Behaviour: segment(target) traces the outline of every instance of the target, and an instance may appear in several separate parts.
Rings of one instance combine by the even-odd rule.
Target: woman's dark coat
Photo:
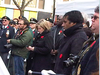
[[[34,71],[41,72],[44,68],[46,70],[50,70],[51,68],[51,61],[52,63],[51,58],[51,54],[50,53],[52,49],[53,45],[53,40],[49,32],[47,31],[46,31],[41,34],[37,35],[37,37],[36,37],[34,42],[33,43],[33,47],[35,47],[33,53],[34,57],[33,55],[32,69]]]

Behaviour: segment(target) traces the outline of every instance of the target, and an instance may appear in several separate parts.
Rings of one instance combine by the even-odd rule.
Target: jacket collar
[[[39,34],[42,36],[48,33],[50,31],[45,31],[43,32],[41,33],[43,34]]]
[[[63,33],[67,36],[73,35],[75,33],[79,30],[83,28],[83,25],[81,24],[77,24],[65,30]]]
[[[45,36],[45,34],[46,34],[50,31],[45,31],[40,34],[40,32],[35,39],[36,40],[40,38],[42,37],[40,36]]]
[[[14,38],[18,38],[30,29],[28,27],[22,30],[19,29],[15,35],[14,34]]]
[[[4,29],[8,27],[8,25],[4,26],[3,24],[2,27]]]

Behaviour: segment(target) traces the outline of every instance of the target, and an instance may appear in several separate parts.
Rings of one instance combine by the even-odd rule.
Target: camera
[[[79,56],[77,55],[70,54],[70,57],[66,60],[64,61],[64,65],[66,65],[66,67],[73,66],[74,65],[78,62],[79,58]]]
[[[11,48],[12,46],[12,44],[7,44],[3,46],[6,48]]]

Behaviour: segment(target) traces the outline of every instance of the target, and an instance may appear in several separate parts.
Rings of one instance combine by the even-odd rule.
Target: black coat
[[[14,28],[8,25],[8,27],[4,29],[3,29],[1,25],[0,27],[0,52],[2,53],[6,53],[10,50],[8,49],[3,46],[7,44],[7,39],[9,39],[13,38],[14,34]],[[9,36],[7,38],[6,33],[8,29],[9,33]]]
[[[82,60],[81,61],[81,70],[80,75],[91,75],[93,71],[94,72],[99,70],[99,65],[97,64],[99,64],[96,57],[96,53],[99,47],[99,39],[97,39],[95,44],[94,45],[92,44],[93,45],[89,50],[84,56]]]
[[[59,51],[55,65],[54,71],[59,74],[63,74],[70,75],[71,73],[72,67],[66,67],[63,63],[63,61],[68,60],[66,59],[70,57],[70,53],[71,54],[77,55],[80,51],[82,48],[82,46],[85,40],[86,42],[87,38],[87,37],[85,33],[82,28],[82,25],[78,24],[64,31],[65,36],[66,35],[62,40],[59,50]]]
[[[34,71],[40,72],[44,69],[48,70],[51,69],[51,61],[52,63],[51,58],[51,54],[50,53],[52,49],[53,45],[53,40],[49,32],[44,32],[41,34],[37,35],[37,36],[33,43],[33,47],[35,47],[33,53],[34,57],[33,55],[32,69]]]
[[[51,34],[53,38],[53,48],[54,50],[58,50],[61,40],[63,37],[63,30],[62,26],[57,25],[51,28]]]

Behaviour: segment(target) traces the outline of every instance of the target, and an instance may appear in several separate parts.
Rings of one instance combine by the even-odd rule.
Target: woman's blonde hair
[[[47,21],[44,19],[39,20],[36,24],[36,28],[37,30],[39,25],[41,27],[45,30],[50,31],[50,26],[49,26]]]

